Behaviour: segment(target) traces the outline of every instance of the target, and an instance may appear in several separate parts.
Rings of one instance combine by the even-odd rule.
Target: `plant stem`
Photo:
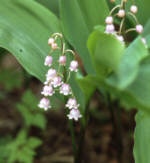
[[[75,161],[77,157],[77,149],[76,142],[75,133],[74,129],[73,122],[72,120],[69,120],[69,127],[72,139],[73,152],[74,158],[74,163],[75,163]]]
[[[85,142],[85,135],[88,123],[89,108],[89,102],[86,107],[85,116],[84,114],[85,118],[85,119],[82,120],[81,123],[80,137],[79,142],[77,153],[77,155],[76,159],[74,163],[82,163],[83,159],[84,146]]]
[[[120,108],[118,106],[118,101],[117,101],[114,103],[111,102],[111,99],[109,94],[107,95],[108,107],[109,109],[111,114],[111,118],[114,130],[116,140],[117,144],[116,143],[117,147],[118,159],[119,163],[122,163],[123,147],[123,143],[122,136],[123,136],[122,132],[122,128],[120,116]]]

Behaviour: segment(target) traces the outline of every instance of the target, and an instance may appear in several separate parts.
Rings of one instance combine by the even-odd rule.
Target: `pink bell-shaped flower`
[[[49,66],[49,68],[52,64],[53,60],[52,56],[47,56],[45,59],[45,63],[44,64],[45,66]]]
[[[79,110],[77,109],[72,109],[68,115],[67,115],[69,119],[75,119],[73,120],[78,121],[78,119],[82,117],[82,115],[81,115]]]
[[[45,110],[49,110],[47,109],[51,108],[49,99],[48,99],[44,97],[44,98],[41,99],[39,105],[38,104],[39,107],[44,109]]]
[[[62,84],[61,88],[60,86],[60,93],[65,95],[66,96],[70,94],[71,94],[71,89],[69,84],[63,83],[65,84]]]

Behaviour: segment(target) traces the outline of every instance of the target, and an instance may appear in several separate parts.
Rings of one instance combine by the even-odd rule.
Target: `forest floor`
[[[135,111],[129,112],[121,108],[118,115],[117,107],[112,110],[108,109],[107,105],[100,99],[103,99],[102,95],[101,95],[96,92],[93,97],[90,104],[90,114],[85,136],[85,140],[83,150],[83,163],[134,163],[133,158],[133,135],[135,124],[134,119]],[[57,111],[52,109],[45,113],[47,120],[47,128],[43,131],[35,127],[31,128],[29,134],[33,136],[39,137],[44,142],[36,151],[35,163],[73,163],[73,159],[72,142],[66,117],[64,113],[63,105],[60,105]],[[29,81],[23,83],[21,87],[10,90],[12,91],[7,91],[2,83],[0,83],[0,92],[4,92],[5,96],[4,98],[0,99],[0,137],[4,137],[8,135],[15,137],[18,131],[20,130],[22,121],[21,115],[15,107],[15,104],[20,101],[21,97],[26,89],[30,89],[39,98],[39,93],[41,89],[42,85],[37,79],[31,77]],[[76,135],[79,135],[80,125],[78,122],[74,123]],[[15,62],[16,66],[18,70],[18,66]],[[19,68],[19,70],[23,68]]]

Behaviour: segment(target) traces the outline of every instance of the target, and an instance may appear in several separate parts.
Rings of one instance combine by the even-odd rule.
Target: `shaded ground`
[[[85,140],[84,152],[83,157],[83,163],[134,163],[132,155],[133,142],[134,120],[134,111],[130,112],[124,111],[122,108],[119,115],[117,110],[114,106],[113,110],[109,109],[106,104],[102,102],[103,97],[96,92],[91,101],[90,108],[90,112],[89,123],[86,131]],[[64,114],[63,106],[60,105],[60,109],[56,111],[51,110],[45,113],[48,121],[46,130],[42,131],[34,127],[30,129],[30,135],[38,137],[42,139],[43,143],[37,150],[37,154],[35,158],[35,163],[73,163],[73,154],[72,150],[70,133],[68,127],[67,120]],[[33,78],[29,78],[28,82],[23,80],[21,88],[14,89],[8,92],[6,90],[4,86],[0,83],[0,92],[6,95],[0,99],[0,136],[3,137],[8,134],[14,137],[21,127],[22,119],[19,112],[15,109],[15,103],[20,101],[21,96],[26,89],[31,89],[37,97],[40,92],[42,84],[37,80]],[[76,129],[76,135],[80,134],[79,133],[80,127],[79,123],[75,123],[74,125]],[[17,69],[22,70],[15,62]]]

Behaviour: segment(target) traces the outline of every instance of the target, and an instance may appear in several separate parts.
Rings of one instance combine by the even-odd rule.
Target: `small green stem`
[[[112,123],[114,130],[116,141],[117,145],[116,143],[118,154],[118,162],[121,163],[122,163],[123,149],[123,142],[122,138],[123,138],[122,130],[122,126],[120,114],[120,110],[118,101],[114,102],[111,101],[110,93],[109,95],[108,93],[107,98],[108,108],[110,111]]]
[[[121,22],[119,31],[119,35],[121,35],[121,34],[123,27],[125,19],[124,17]]]
[[[135,15],[130,12],[128,12],[128,15],[133,16],[131,17],[135,20],[136,24],[140,24],[139,23]]]
[[[71,136],[72,140],[73,153],[74,159],[74,163],[75,163],[75,162],[77,158],[77,148],[76,139],[75,132],[73,124],[73,120],[68,120],[68,123]],[[69,113],[69,111],[67,108],[66,111],[66,118]],[[65,102],[67,102],[67,100],[69,99],[65,98]]]
[[[122,6],[118,5],[116,6],[110,11],[109,15],[111,16],[116,9],[121,7]]]
[[[76,142],[75,133],[74,129],[73,122],[72,120],[69,120],[69,127],[72,139],[73,152],[74,156],[74,163],[77,157],[77,149]]]
[[[75,162],[76,163],[82,163],[83,159],[84,146],[85,142],[85,135],[88,123],[89,108],[89,102],[86,107],[86,111],[84,116],[86,117],[83,119],[82,118],[81,125],[80,136],[78,148],[77,152],[77,156]]]
[[[137,31],[136,30],[135,28],[131,28],[125,31],[126,34],[133,31]]]
[[[122,0],[121,3],[121,7],[119,8],[123,8],[124,6],[124,1]]]

